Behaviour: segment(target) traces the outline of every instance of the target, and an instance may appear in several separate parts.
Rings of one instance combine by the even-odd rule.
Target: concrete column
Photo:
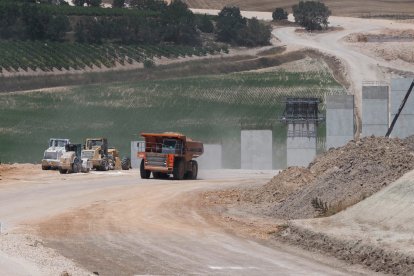
[[[273,149],[272,151],[273,143],[272,130],[242,130],[241,133],[241,169],[264,170],[273,170]]]
[[[389,90],[388,86],[363,86],[362,93],[362,136],[369,136],[373,135],[378,136],[385,136],[389,126]]]
[[[398,119],[391,135],[393,137],[405,138],[409,136],[414,135],[414,94],[413,91],[408,99],[405,106]],[[392,121],[397,112],[413,80],[412,78],[400,78],[398,79],[392,79],[391,84],[391,91],[390,95],[391,107],[391,119]]]
[[[313,160],[316,156],[316,125],[313,123],[289,123],[288,126],[287,149],[287,166],[308,166]]]
[[[138,149],[138,141],[131,141],[131,167],[134,169],[140,169],[141,159],[137,157]]]
[[[344,145],[350,141],[354,139],[354,95],[332,95],[326,97],[326,149],[340,147]]]
[[[199,167],[200,170],[207,169],[221,169],[223,168],[222,163],[222,145],[218,144],[204,144],[204,152],[197,160]]]

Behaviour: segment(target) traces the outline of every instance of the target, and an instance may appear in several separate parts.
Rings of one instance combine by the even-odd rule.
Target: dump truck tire
[[[182,180],[184,178],[185,174],[185,167],[184,160],[180,159],[179,159],[175,162],[174,163],[173,174],[173,178],[176,180]]]
[[[187,166],[191,168],[191,171],[187,171],[184,178],[187,179],[192,180],[197,179],[198,171],[198,165],[196,161],[192,160],[189,161],[189,165]]]
[[[140,167],[140,174],[142,179],[149,179],[151,175],[151,171],[147,170],[145,170],[145,168],[144,159],[142,159]]]
[[[50,166],[42,166],[42,170],[50,170]]]
[[[59,169],[60,174],[66,174],[67,172],[67,170],[63,169]]]
[[[190,162],[192,162],[192,166],[191,179],[196,180],[198,175],[198,165],[197,161],[193,160]]]
[[[122,170],[129,170],[131,167],[131,161],[129,157],[124,157],[121,162],[121,166]]]

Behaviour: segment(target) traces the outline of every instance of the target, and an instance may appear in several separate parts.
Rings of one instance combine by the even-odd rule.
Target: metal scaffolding
[[[316,128],[317,125],[325,120],[325,117],[320,113],[319,108],[319,104],[322,102],[317,98],[295,98],[291,97],[285,99],[285,109],[281,118],[280,117],[280,121],[288,125],[288,137],[317,137]]]

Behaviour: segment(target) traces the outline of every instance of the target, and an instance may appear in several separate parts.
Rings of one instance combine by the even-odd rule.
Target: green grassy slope
[[[130,140],[137,140],[139,131],[178,131],[208,143],[219,143],[225,141],[238,141],[241,128],[257,129],[264,128],[274,129],[276,139],[282,139],[286,135],[283,126],[277,121],[283,110],[283,97],[288,96],[315,96],[322,97],[327,93],[345,93],[329,74],[321,72],[293,73],[281,71],[268,73],[239,73],[226,75],[197,77],[158,81],[148,81],[120,84],[83,86],[57,91],[32,92],[0,95],[0,162],[38,162],[41,158],[49,137],[68,137],[74,142],[81,142],[86,137],[104,136],[108,137],[110,144],[119,148],[123,154],[129,153]]]

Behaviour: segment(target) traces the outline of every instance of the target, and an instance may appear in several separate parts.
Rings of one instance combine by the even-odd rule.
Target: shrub
[[[242,32],[242,34],[240,37],[240,44],[242,45],[251,47],[258,46],[268,45],[271,37],[271,27],[262,23],[256,18],[253,18],[247,21],[247,25]]]
[[[213,33],[215,29],[214,26],[214,25],[208,16],[205,13],[205,15],[197,17],[197,26],[199,30],[205,33]]]
[[[323,28],[327,28],[328,24],[328,19],[331,14],[331,12],[325,4],[320,2],[314,1],[302,1],[297,5],[292,6],[293,14],[295,18],[295,22],[306,28],[306,30],[310,31],[315,30],[320,30]]]
[[[113,0],[112,7],[115,8],[121,8],[125,6],[125,0]]]
[[[287,20],[288,18],[288,12],[286,11],[282,8],[276,8],[274,12],[272,13],[272,17],[274,21]]]

